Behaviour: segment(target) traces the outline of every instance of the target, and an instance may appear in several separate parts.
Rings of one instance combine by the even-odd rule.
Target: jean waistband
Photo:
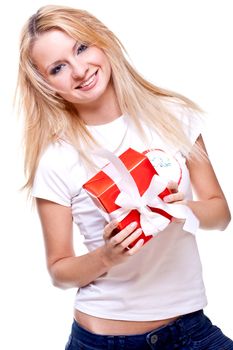
[[[197,311],[180,316],[179,318],[164,326],[158,328],[148,333],[155,332],[160,333],[166,331],[167,329],[174,328],[178,330],[183,330],[187,332],[191,331],[193,327],[194,327],[198,324],[201,325],[206,320],[206,316],[204,314],[203,310],[199,310]]]
[[[146,336],[147,342],[152,345],[156,344],[161,345],[169,340],[175,341],[184,340],[187,336],[191,334],[195,327],[199,327],[201,328],[205,322],[210,322],[208,318],[204,314],[203,310],[199,310],[197,311],[183,315],[176,320],[164,326],[151,331]]]
[[[128,338],[132,338],[140,340],[143,338],[148,340],[146,341],[153,344],[160,340],[160,341],[172,338],[174,340],[178,339],[184,335],[191,332],[193,328],[197,325],[201,325],[205,321],[206,317],[204,315],[203,310],[199,310],[188,314],[183,315],[176,320],[166,325],[151,331],[143,334],[129,335],[120,335],[114,337]],[[83,328],[74,320],[73,326],[72,327],[72,331],[73,335],[79,339],[84,337],[89,339],[89,341],[94,343],[97,339],[97,338],[101,341],[107,338],[112,335],[100,335],[92,333],[87,330]]]

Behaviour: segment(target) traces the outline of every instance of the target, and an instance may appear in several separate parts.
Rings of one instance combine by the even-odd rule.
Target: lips
[[[76,89],[88,90],[94,86],[96,82],[96,78],[98,71],[95,72],[95,73],[91,75],[88,79],[84,81],[75,88]]]

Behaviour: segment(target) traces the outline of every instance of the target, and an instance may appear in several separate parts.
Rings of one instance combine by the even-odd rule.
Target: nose
[[[87,63],[82,61],[78,59],[77,59],[72,62],[72,75],[74,79],[83,79],[87,73],[89,69],[89,68]]]

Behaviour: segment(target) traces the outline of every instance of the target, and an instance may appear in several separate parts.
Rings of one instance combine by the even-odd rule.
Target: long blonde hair
[[[25,117],[24,129],[26,188],[30,190],[32,186],[37,166],[42,153],[50,143],[59,139],[59,135],[65,135],[66,139],[74,146],[86,162],[90,162],[84,148],[96,146],[96,142],[88,131],[73,105],[54,93],[45,80],[37,70],[31,58],[31,49],[34,43],[41,34],[52,29],[59,29],[78,41],[86,44],[95,45],[102,49],[108,58],[112,69],[112,78],[121,112],[130,116],[142,134],[141,119],[151,125],[169,144],[174,145],[188,154],[191,147],[190,143],[179,122],[163,102],[167,100],[198,112],[200,108],[193,102],[179,94],[157,87],[143,78],[132,66],[127,59],[126,51],[117,37],[101,22],[86,11],[62,6],[49,5],[39,9],[36,14],[29,18],[22,30],[20,44],[20,57],[18,79],[18,90],[19,102]]]

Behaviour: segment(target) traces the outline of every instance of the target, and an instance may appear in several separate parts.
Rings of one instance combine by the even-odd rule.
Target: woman
[[[44,234],[48,270],[55,286],[62,288],[78,288],[71,335],[66,349],[233,349],[233,342],[203,314],[207,302],[195,236],[184,229],[184,219],[175,218],[155,237],[146,242],[141,238],[142,230],[136,222],[132,222],[119,232],[117,219],[108,222],[82,186],[108,161],[99,157],[94,153],[99,149],[104,148],[118,156],[130,148],[141,153],[149,149],[162,149],[172,160],[164,172],[170,194],[162,199],[174,207],[181,204],[191,211],[203,229],[225,229],[230,221],[230,212],[225,198],[207,155],[201,133],[200,109],[194,102],[176,93],[158,88],[141,77],[125,58],[124,50],[119,40],[98,20],[87,12],[60,6],[45,6],[29,19],[23,28],[20,48],[19,89],[25,116],[25,165],[27,177],[26,187],[35,198]],[[72,239],[73,222],[78,225],[89,252],[81,256],[75,255]],[[197,200],[192,200],[191,185],[196,194]]]

